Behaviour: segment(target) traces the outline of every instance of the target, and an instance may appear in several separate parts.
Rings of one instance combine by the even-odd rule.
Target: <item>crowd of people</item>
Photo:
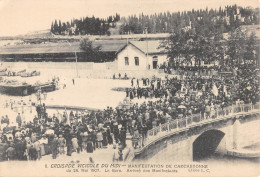
[[[65,109],[63,113],[49,115],[44,104],[36,106],[37,116],[30,122],[23,122],[19,113],[16,118],[17,127],[8,126],[9,122],[9,117],[3,117],[0,123],[6,125],[1,136],[0,153],[0,160],[35,160],[39,159],[46,154],[51,154],[54,159],[59,155],[66,155],[71,156],[72,152],[79,153],[85,152],[90,153],[98,149],[105,148],[110,145],[119,149],[118,154],[122,161],[122,151],[126,146],[127,135],[129,134],[131,138],[133,148],[137,148],[142,146],[148,131],[157,126],[171,120],[180,119],[195,114],[201,114],[201,117],[206,119],[212,111],[235,104],[239,99],[244,103],[255,103],[259,101],[259,80],[256,74],[251,73],[257,71],[247,71],[237,73],[229,77],[217,77],[205,78],[197,74],[186,75],[184,80],[176,77],[155,78],[150,79],[146,78],[138,79],[131,79],[131,87],[126,89],[126,97],[125,102],[129,103],[132,99],[157,98],[154,100],[147,100],[141,104],[136,103],[126,106],[120,105],[114,109],[111,106],[101,111],[71,111],[69,112]]]
[[[177,76],[170,79],[166,77],[162,79],[160,78],[154,78],[150,80],[149,78],[135,79],[136,78],[131,79],[131,87],[125,89],[126,97],[129,97],[130,99],[139,98],[161,98],[170,99],[180,97],[185,98],[181,101],[189,100],[190,101],[194,101],[193,98],[196,98],[202,101],[204,100],[208,103],[207,99],[211,99],[210,103],[222,103],[226,105],[228,104],[232,104],[239,99],[245,103],[256,103],[259,99],[259,81],[258,70],[246,69],[248,70],[240,70],[232,75],[227,77],[218,75],[219,76],[212,75],[204,76],[195,72],[191,72],[185,71],[181,77],[177,78]]]
[[[3,117],[1,121],[2,125],[6,125],[3,129],[3,133],[1,137],[1,160],[36,160],[47,154],[52,154],[52,158],[56,158],[58,154],[62,155],[66,153],[70,157],[73,151],[79,153],[85,151],[88,153],[93,153],[96,149],[103,148],[113,144],[113,141],[115,147],[120,144],[121,150],[126,146],[126,134],[125,127],[118,125],[117,121],[110,121],[104,122],[104,118],[101,111],[97,112],[75,112],[71,111],[68,115],[66,109],[63,114],[60,114],[49,116],[47,112],[44,104],[36,106],[37,116],[31,122],[23,122],[19,112],[16,118],[17,126],[9,126],[9,118]],[[111,110],[105,110],[106,114],[110,114]]]

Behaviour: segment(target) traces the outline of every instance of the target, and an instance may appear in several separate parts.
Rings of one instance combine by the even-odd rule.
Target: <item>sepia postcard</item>
[[[167,176],[230,176],[253,177],[260,176],[260,92],[259,88],[260,78],[259,66],[260,62],[260,13],[259,0],[92,0],[0,0],[0,177],[42,177],[93,176],[98,177],[113,176],[138,176],[142,177]]]

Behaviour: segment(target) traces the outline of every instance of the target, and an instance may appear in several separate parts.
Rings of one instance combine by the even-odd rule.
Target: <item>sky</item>
[[[34,31],[50,29],[51,24],[55,19],[59,19],[62,21],[70,21],[71,19],[94,15],[96,17],[104,18],[110,15],[114,15],[118,13],[122,16],[126,16],[135,14],[137,15],[143,12],[145,14],[150,14],[168,11],[173,12],[195,9],[206,8],[206,7],[216,9],[220,6],[231,5],[236,4],[245,7],[249,6],[254,7],[259,7],[259,0],[0,0],[0,36],[12,36],[20,34],[23,34]]]

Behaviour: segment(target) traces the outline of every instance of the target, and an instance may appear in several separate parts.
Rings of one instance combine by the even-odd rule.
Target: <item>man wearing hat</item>
[[[110,126],[107,126],[107,127],[106,131],[108,144],[111,144],[109,145],[113,144],[113,140],[112,135],[110,128]]]
[[[20,138],[17,139],[15,139],[14,144],[15,142],[14,146],[16,153],[18,161],[19,160],[25,160],[26,143],[25,141],[24,141]]]
[[[28,149],[28,155],[30,160],[37,160],[37,151],[33,144],[30,144],[30,147]]]
[[[83,148],[82,145],[83,139],[82,141],[82,136],[81,135],[83,134],[80,134],[84,131],[81,131],[81,124],[77,125],[79,126],[77,131],[76,132],[77,141],[78,145],[77,152],[78,153],[82,152]]]
[[[114,139],[116,143],[118,143],[119,133],[118,124],[116,121],[113,125],[113,129]]]
[[[70,156],[71,156],[72,150],[72,143],[71,139],[72,141],[71,131],[71,127],[69,125],[65,125],[64,136],[64,137],[66,141],[67,151],[67,155]]]
[[[12,142],[8,148],[7,148],[5,152],[6,154],[7,159],[8,161],[13,160],[15,160],[16,156],[16,152],[14,147],[14,143]]]
[[[54,137],[51,143],[52,158],[55,159],[56,159],[58,152],[58,141],[59,143],[58,138],[56,134],[53,135]]]
[[[126,144],[126,131],[124,127],[121,127],[120,134],[119,133],[119,138],[123,148],[125,148]]]
[[[59,120],[55,114],[53,114],[52,121],[53,122],[56,124],[59,124]]]
[[[39,119],[41,119],[41,105],[39,103],[36,107],[36,111]]]

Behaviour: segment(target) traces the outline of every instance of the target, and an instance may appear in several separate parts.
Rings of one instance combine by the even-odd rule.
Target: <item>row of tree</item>
[[[121,26],[118,33],[123,34],[133,33],[138,34],[144,33],[147,30],[148,33],[171,33],[182,29],[186,30],[192,28],[199,29],[205,32],[205,33],[214,31],[227,32],[238,27],[242,25],[250,25],[259,23],[259,8],[255,9],[248,7],[239,7],[236,5],[231,6],[226,6],[225,8],[213,9],[208,10],[208,8],[204,9],[187,11],[173,13],[167,12],[156,14],[148,15],[140,14],[138,17],[135,15],[120,18],[120,15],[110,16],[106,19],[102,19],[93,17],[87,17],[79,19],[74,19],[69,22],[63,22],[55,20],[51,26],[51,33],[59,35],[83,35],[87,34],[94,35],[109,35],[109,28],[115,28],[117,24]]]
[[[249,34],[244,30],[240,27],[236,29],[231,31],[228,38],[223,38],[223,33],[210,33],[206,35],[202,33],[196,33],[192,30],[186,31],[186,32],[182,30],[174,33],[167,40],[162,43],[162,47],[165,48],[168,53],[169,60],[169,67],[175,68],[192,65],[193,61],[198,68],[201,66],[202,61],[205,63],[217,63],[224,68],[227,67],[232,68],[237,67],[241,65],[249,65],[255,68],[259,65],[259,45],[256,36],[253,32]]]
[[[259,9],[254,9],[247,7],[248,8],[239,7],[236,5],[231,6],[226,6],[224,9],[220,7],[218,10],[210,9],[209,11],[208,8],[204,9],[188,11],[173,13],[168,12],[150,15],[144,15],[143,13],[138,16],[134,15],[130,16],[127,18],[122,17],[121,20],[122,23],[120,32],[121,34],[132,33],[144,33],[147,29],[149,33],[171,33],[174,31],[186,28],[196,28],[200,25],[204,32],[212,31],[216,31],[227,32],[240,26],[241,25],[248,25],[257,24],[259,21]]]
[[[202,61],[205,64],[215,64],[219,65],[223,68],[227,67],[232,68],[237,67],[243,65],[247,65],[256,68],[259,64],[259,42],[254,32],[249,33],[245,30],[240,27],[229,32],[229,36],[224,38],[223,33],[217,32],[215,33],[213,32],[205,34],[202,32],[195,32],[199,30],[191,29],[187,31],[180,30],[173,33],[171,35],[167,40],[163,41],[160,47],[165,50],[168,54],[169,61],[168,65],[175,69],[185,66],[197,66],[198,70],[202,65]],[[94,46],[92,41],[87,38],[83,38],[80,43],[80,48],[85,51],[86,55],[91,58],[95,58],[97,61],[101,59],[101,46]]]
[[[87,34],[92,35],[109,35],[109,28],[113,28],[116,26],[116,22],[120,21],[120,16],[121,15],[117,14],[114,16],[110,16],[106,19],[102,19],[93,17],[86,17],[79,19],[74,19],[70,21],[72,22],[61,22],[61,20],[52,22],[51,29],[51,33],[58,35],[83,35]]]

